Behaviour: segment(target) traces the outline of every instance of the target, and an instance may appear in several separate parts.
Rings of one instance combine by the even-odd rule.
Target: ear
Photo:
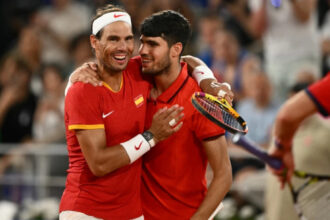
[[[91,47],[95,50],[97,46],[98,41],[99,41],[96,37],[95,35],[90,35],[90,41]]]
[[[174,57],[179,57],[182,51],[183,47],[182,43],[178,42],[178,43],[173,44],[171,48],[171,56]]]

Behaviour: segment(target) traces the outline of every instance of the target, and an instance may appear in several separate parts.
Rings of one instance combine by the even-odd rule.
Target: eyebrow
[[[151,40],[144,40],[141,38],[140,37],[140,42],[145,43],[151,45],[160,45],[157,41]]]
[[[110,35],[106,38],[109,39],[120,39],[121,37],[117,35]],[[123,38],[125,39],[132,39],[135,37],[132,35],[128,35]]]

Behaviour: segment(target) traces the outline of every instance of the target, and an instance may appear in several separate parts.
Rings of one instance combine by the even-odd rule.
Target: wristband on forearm
[[[193,78],[195,79],[198,84],[199,86],[200,84],[200,82],[205,79],[215,79],[213,72],[206,66],[204,65],[200,65],[196,67],[195,67],[192,73]]]
[[[128,155],[130,159],[130,163],[132,163],[142,156],[143,155],[150,150],[150,148],[154,146],[155,144],[152,133],[148,131],[146,131],[142,134],[139,134],[131,139],[125,142],[121,143],[121,144],[125,150]]]
[[[276,138],[275,141],[275,146],[280,150],[285,150],[283,151],[290,150],[291,150],[292,144],[293,144],[292,141],[283,141],[281,140]]]

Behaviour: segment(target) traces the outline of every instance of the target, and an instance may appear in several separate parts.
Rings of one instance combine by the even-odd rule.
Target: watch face
[[[153,139],[153,134],[149,131],[144,131],[146,132],[142,132],[144,133],[142,134],[144,138],[148,141],[152,139]]]

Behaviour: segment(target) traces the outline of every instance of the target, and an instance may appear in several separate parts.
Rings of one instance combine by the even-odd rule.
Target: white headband
[[[116,11],[118,12],[111,12],[103,15],[94,20],[93,24],[92,25],[92,33],[95,35],[103,28],[107,25],[114,22],[119,21],[123,21],[127,23],[131,26],[131,19],[128,13],[124,12],[120,12]]]

